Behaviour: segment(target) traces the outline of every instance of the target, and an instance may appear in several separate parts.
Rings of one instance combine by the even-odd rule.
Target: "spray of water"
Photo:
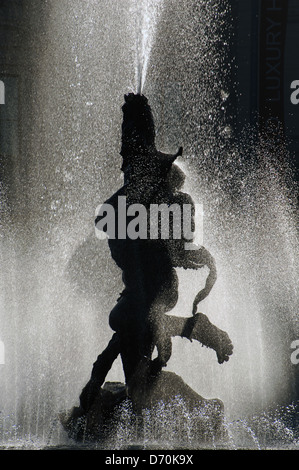
[[[200,307],[217,326],[229,332],[235,347],[234,354],[229,363],[219,366],[213,351],[188,341],[175,341],[168,369],[177,373],[197,392],[207,398],[217,397],[224,402],[231,447],[246,445],[263,447],[269,425],[277,442],[298,443],[298,435],[292,436],[290,423],[284,421],[285,411],[264,415],[260,412],[272,403],[283,403],[289,396],[291,379],[289,342],[286,332],[293,334],[298,317],[297,304],[298,243],[291,196],[285,181],[284,155],[272,154],[266,146],[250,145],[251,134],[237,140],[249,145],[232,145],[228,124],[220,115],[229,93],[222,77],[227,65],[219,46],[222,40],[219,30],[225,22],[224,0],[140,1],[89,1],[73,0],[42,2],[31,0],[24,12],[29,34],[22,61],[22,74],[30,92],[20,103],[23,118],[21,123],[22,155],[16,157],[10,171],[7,206],[2,217],[0,295],[1,339],[5,346],[5,364],[0,365],[0,441],[3,446],[37,446],[70,444],[55,418],[58,412],[78,404],[79,393],[89,377],[92,364],[111,338],[108,316],[122,288],[121,274],[112,262],[108,248],[94,237],[94,209],[123,184],[119,152],[123,94],[132,82],[134,91],[146,91],[155,116],[158,149],[170,152],[184,145],[183,166],[187,176],[185,188],[204,209],[204,245],[215,255],[218,271],[217,285]],[[173,412],[162,407],[153,416],[145,417],[144,438],[148,443],[159,436],[159,445],[176,445],[176,424],[171,420]],[[180,272],[180,298],[174,314],[191,315],[192,300],[206,276],[206,272]],[[181,403],[177,407],[186,438],[195,446],[196,422]],[[116,443],[128,445],[134,437],[134,429],[121,427],[114,437]],[[114,364],[107,380],[123,381],[121,361]],[[125,423],[131,410],[123,410]],[[289,415],[295,417],[298,410],[290,410]],[[165,429],[158,427],[163,417]]]
[[[137,1],[135,0],[132,9],[132,14],[135,19],[135,25],[134,30],[136,37],[136,60],[135,69],[136,91],[139,94],[143,94],[142,93],[146,79],[149,63],[151,51],[155,39],[155,35],[158,19],[163,9],[164,0],[145,0]]]

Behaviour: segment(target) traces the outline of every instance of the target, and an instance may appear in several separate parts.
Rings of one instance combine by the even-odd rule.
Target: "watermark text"
[[[190,250],[194,248],[193,241],[201,245],[203,244],[203,208],[202,204],[180,204],[176,203],[170,204],[152,204],[147,208],[141,204],[137,204],[127,205],[125,196],[119,196],[117,207],[107,203],[98,206],[95,213],[96,219],[95,232],[97,238],[103,240],[108,238],[122,240],[128,238],[132,240],[140,239],[163,240],[174,240],[185,239],[185,249]]]
[[[0,105],[4,105],[5,103],[5,86],[3,81],[0,81]]]
[[[5,347],[3,341],[0,341],[0,365],[4,365],[5,363]]]
[[[296,365],[299,364],[299,338],[298,340],[294,340],[290,345],[291,349],[295,349],[294,350],[291,355],[291,360],[292,364]]]
[[[291,82],[290,88],[295,91],[293,91],[290,96],[290,100],[293,105],[298,105],[299,103],[299,80],[295,80]]]

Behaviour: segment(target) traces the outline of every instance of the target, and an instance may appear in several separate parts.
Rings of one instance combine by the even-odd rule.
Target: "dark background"
[[[290,84],[299,77],[299,67],[297,46],[299,39],[299,3],[295,0],[251,0],[247,1],[231,0],[234,31],[234,40],[232,44],[232,53],[235,58],[235,66],[234,71],[237,84],[233,104],[234,127],[240,130],[249,122],[262,128],[269,117],[276,116],[281,119],[290,155],[290,159],[296,171],[297,181],[299,174],[299,105],[293,105],[290,100],[291,93]],[[267,37],[267,32],[276,35]]]

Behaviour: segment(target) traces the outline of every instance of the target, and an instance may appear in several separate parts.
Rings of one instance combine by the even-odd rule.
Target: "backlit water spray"
[[[133,30],[136,36],[136,92],[141,95],[142,93],[145,82],[150,59],[151,50],[155,40],[155,35],[157,23],[163,7],[163,0],[143,0],[135,2],[132,7],[132,14],[135,20],[135,26]]]
[[[203,205],[203,243],[216,259],[218,279],[211,293],[199,307],[214,324],[228,332],[236,349],[228,364],[218,365],[214,351],[182,339],[173,341],[173,353],[167,368],[178,374],[198,393],[206,398],[219,398],[224,402],[229,448],[295,446],[299,443],[294,420],[298,411],[294,402],[294,368],[290,360],[292,341],[298,338],[298,244],[292,178],[285,151],[269,149],[267,142],[257,141],[251,128],[238,137],[223,110],[234,88],[225,74],[230,65],[227,60],[228,37],[222,32],[230,12],[225,2],[216,0],[167,0],[163,2],[54,0],[46,2],[27,1],[23,17],[27,27],[21,59],[26,92],[19,105],[22,111],[20,153],[9,169],[8,182],[3,194],[1,244],[0,339],[5,347],[5,364],[0,365],[0,437],[2,446],[36,448],[75,444],[66,437],[57,419],[58,412],[78,404],[79,393],[89,377],[92,364],[112,336],[107,317],[123,288],[121,274],[112,261],[107,245],[94,236],[94,210],[122,185],[120,147],[123,95],[129,91],[140,91],[148,97],[155,116],[158,149],[172,154],[181,144],[185,151],[179,162],[187,177],[184,189],[192,194],[195,202]],[[173,447],[198,446],[195,421],[178,397],[174,412],[162,404],[144,416],[142,446]],[[185,316],[191,315],[192,301],[206,277],[206,271],[194,273],[180,270],[179,301],[172,314]],[[131,409],[124,407],[120,412],[118,424],[107,447],[120,448],[136,443],[136,430],[131,420]],[[106,380],[124,382],[122,368],[118,360]]]

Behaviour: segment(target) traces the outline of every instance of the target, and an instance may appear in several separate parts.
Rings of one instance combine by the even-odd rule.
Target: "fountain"
[[[135,89],[138,94],[142,94],[142,93],[146,79],[147,71],[149,63],[151,51],[155,37],[155,29],[157,25],[158,18],[163,8],[163,0],[158,0],[154,2],[150,0],[146,1],[132,3],[132,15],[135,20],[135,25],[134,30],[136,34],[136,52],[135,67],[136,87]]]
[[[134,415],[130,402],[123,400],[103,441],[90,444],[91,448],[124,449],[129,447],[174,449],[183,446],[194,448],[295,448],[298,444],[298,406],[295,385],[295,367],[290,361],[292,341],[299,338],[297,312],[298,245],[292,176],[283,148],[273,152],[267,140],[258,140],[251,126],[238,136],[224,111],[233,91],[226,72],[230,67],[227,52],[229,41],[223,29],[229,15],[229,2],[209,1],[132,1],[112,2],[88,0],[83,5],[80,0],[43,2],[32,0],[24,8],[22,20],[26,26],[19,60],[24,94],[20,93],[18,106],[22,111],[19,152],[7,169],[7,177],[2,188],[1,249],[0,340],[5,348],[5,364],[0,364],[1,388],[0,440],[2,448],[72,448],[74,444],[59,422],[58,414],[73,407],[90,375],[92,364],[111,338],[108,316],[123,288],[120,271],[112,261],[107,244],[94,236],[94,210],[123,184],[120,152],[123,95],[132,92],[148,96],[155,117],[157,146],[168,154],[183,144],[184,153],[176,162],[186,175],[184,191],[204,207],[203,245],[215,256],[218,274],[217,282],[200,306],[212,323],[230,333],[235,352],[228,363],[218,365],[214,351],[176,336],[166,370],[179,376],[195,393],[208,399],[219,398],[224,405],[225,440],[211,440],[211,430],[205,427],[206,439],[200,440],[199,418],[208,422],[209,410],[190,411],[179,395],[171,406],[163,401],[143,411],[141,420]],[[192,315],[192,302],[207,276],[206,269],[194,272],[191,283],[188,271],[178,267],[179,299],[170,314],[179,317]],[[106,383],[124,383],[122,364],[118,357],[106,378]],[[10,77],[5,103],[13,96],[13,81]]]

